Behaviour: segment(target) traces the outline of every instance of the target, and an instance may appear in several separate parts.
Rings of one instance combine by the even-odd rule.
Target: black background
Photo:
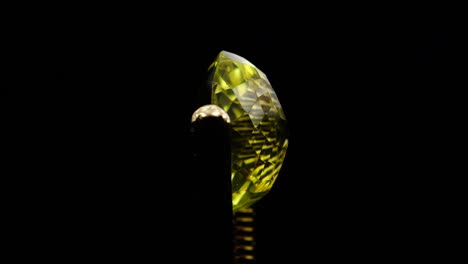
[[[30,141],[40,146],[36,150],[46,161],[38,162],[39,177],[27,182],[36,197],[27,201],[27,217],[21,218],[31,245],[44,246],[36,256],[62,260],[85,259],[115,260],[140,258],[171,263],[187,258],[193,232],[191,222],[196,207],[211,204],[192,204],[191,187],[183,183],[186,177],[204,177],[192,174],[189,132],[191,114],[198,106],[196,91],[205,85],[208,67],[222,49],[247,58],[267,74],[282,104],[289,123],[290,145],[284,166],[272,191],[257,204],[257,263],[351,260],[401,260],[409,253],[411,259],[446,256],[439,244],[443,232],[433,227],[449,207],[439,204],[442,190],[432,188],[439,183],[442,164],[433,160],[439,146],[431,140],[438,126],[434,124],[446,99],[453,47],[448,24],[421,19],[394,19],[390,16],[350,14],[346,12],[267,13],[261,17],[256,10],[237,18],[229,9],[215,17],[195,12],[188,16],[182,15],[165,17],[163,10],[154,14],[100,10],[67,18],[67,12],[43,26],[34,41],[41,43],[35,49],[44,65],[38,64],[45,86],[34,92],[44,99],[40,112],[29,114],[40,119],[40,135]]]

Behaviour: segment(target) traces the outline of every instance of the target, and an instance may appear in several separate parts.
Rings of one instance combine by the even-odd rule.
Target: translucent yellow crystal
[[[210,80],[212,92],[211,103],[217,105],[227,112],[231,120],[232,132],[231,136],[232,144],[232,166],[231,171],[233,210],[236,211],[241,208],[249,207],[269,192],[279,173],[283,163],[288,145],[286,119],[277,96],[265,74],[251,63],[245,59],[233,53],[222,51],[210,67]]]

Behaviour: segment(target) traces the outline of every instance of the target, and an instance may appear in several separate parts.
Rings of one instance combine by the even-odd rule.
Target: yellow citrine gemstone
[[[210,67],[211,103],[220,107],[230,116],[232,129],[231,138],[232,145],[231,162],[232,198],[234,211],[248,207],[256,202],[269,192],[279,173],[283,163],[288,145],[286,118],[277,96],[265,74],[251,63],[245,59],[233,53],[222,51]]]

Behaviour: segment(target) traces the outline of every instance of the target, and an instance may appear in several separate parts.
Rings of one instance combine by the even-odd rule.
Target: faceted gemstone
[[[279,173],[283,163],[288,145],[286,119],[277,96],[265,74],[251,63],[245,59],[233,53],[222,51],[210,67],[211,103],[220,107],[228,114],[231,120],[232,131],[231,138],[232,143],[231,166],[232,192],[233,210],[249,207],[269,192]]]

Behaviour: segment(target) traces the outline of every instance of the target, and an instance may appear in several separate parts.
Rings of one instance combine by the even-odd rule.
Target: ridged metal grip
[[[234,223],[234,264],[251,264],[255,263],[255,248],[254,219],[255,213],[253,208],[244,208],[236,212],[233,219]]]

